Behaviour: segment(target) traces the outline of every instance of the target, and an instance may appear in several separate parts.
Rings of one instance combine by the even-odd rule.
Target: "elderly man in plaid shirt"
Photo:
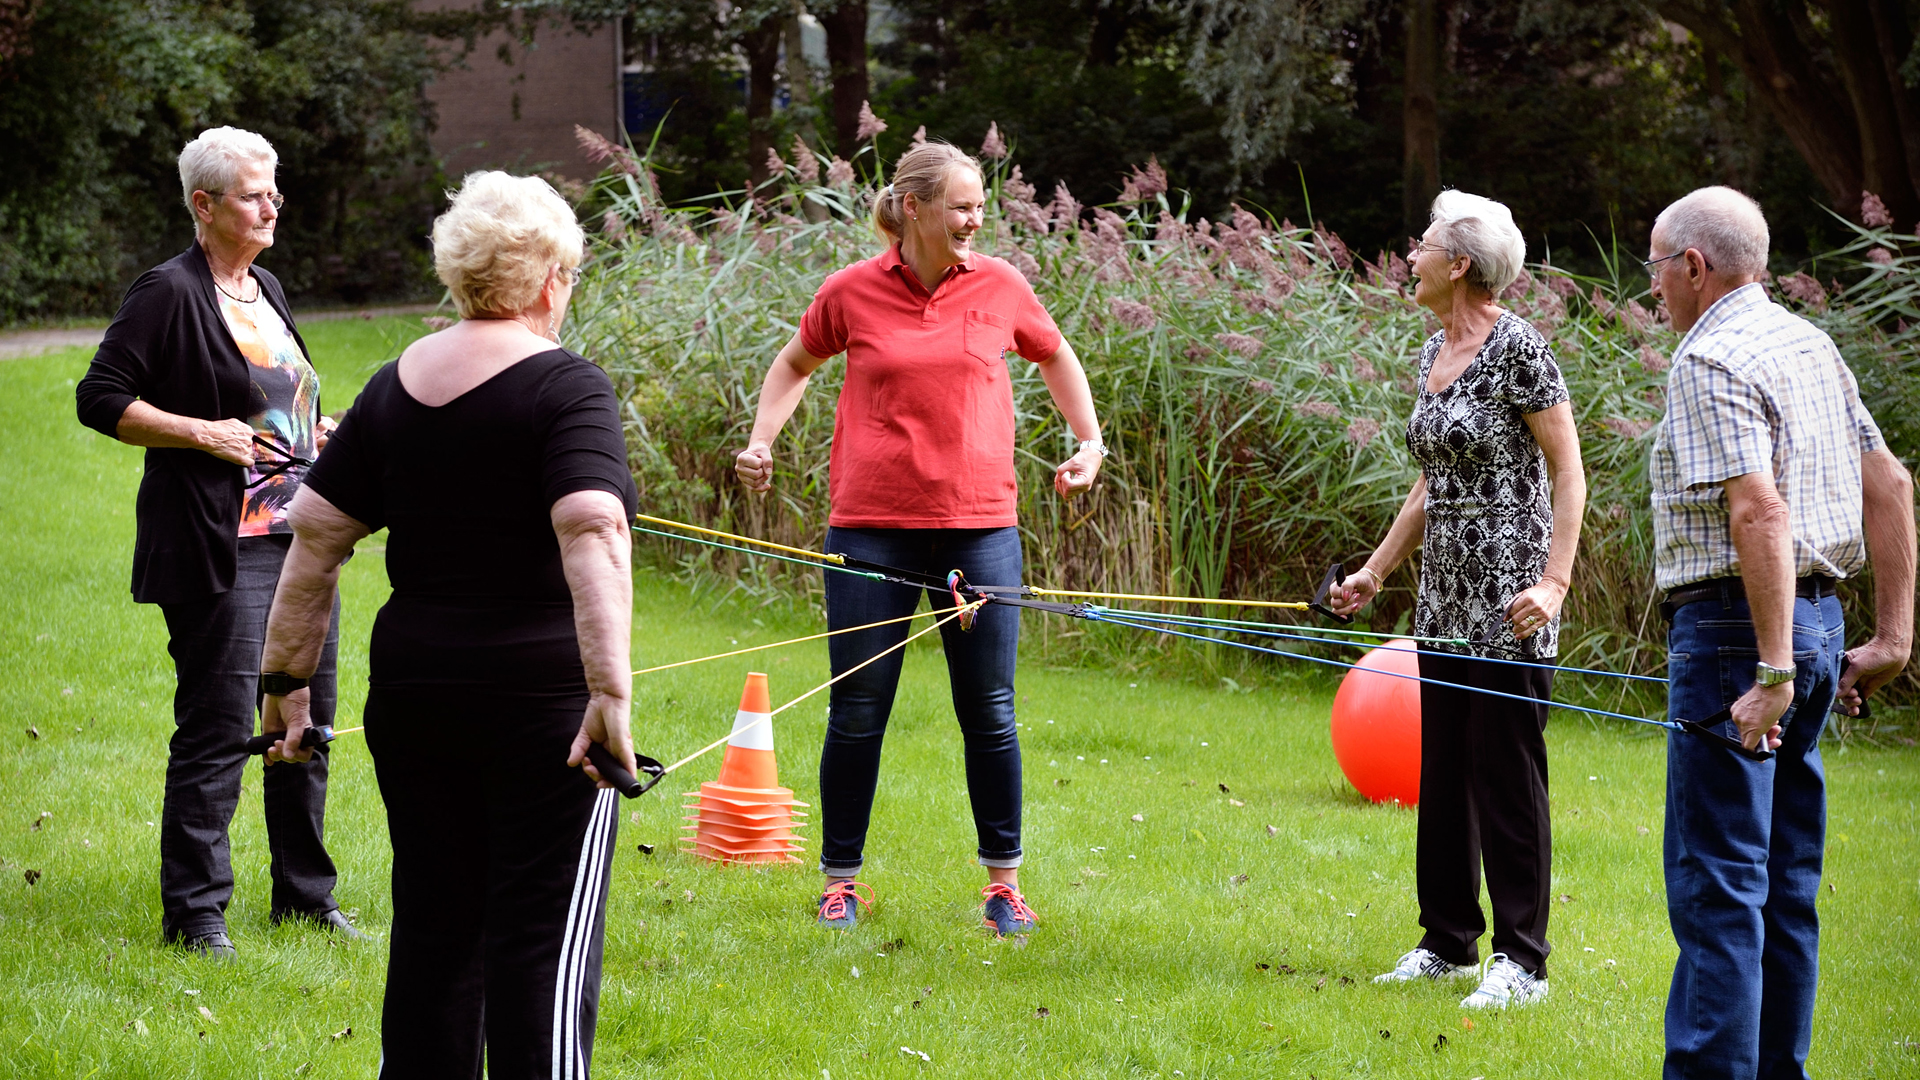
[[[1855,713],[1866,696],[1906,666],[1912,638],[1915,537],[1911,476],[1884,444],[1850,371],[1825,333],[1770,301],[1762,286],[1770,236],[1759,206],[1731,188],[1698,189],[1665,209],[1654,225],[1647,268],[1683,339],[1672,357],[1667,413],[1651,454],[1657,585],[1668,591],[1670,718],[1703,721],[1729,710],[1720,731],[1751,749],[1772,748],[1774,757],[1760,762],[1688,733],[1670,735],[1664,854],[1670,920],[1679,950],[1666,1013],[1666,1078],[1804,1078],[1811,1037],[1819,942],[1816,903],[1824,849],[1825,789],[1818,740],[1830,707]],[[1861,572],[1870,554],[1875,565],[1875,636],[1846,654],[1836,582]]]

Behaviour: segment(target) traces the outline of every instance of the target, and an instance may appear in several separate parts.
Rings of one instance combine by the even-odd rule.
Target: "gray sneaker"
[[[1478,988],[1461,1002],[1463,1008],[1505,1008],[1527,1004],[1547,996],[1549,988],[1548,980],[1534,976],[1502,953],[1492,955],[1487,973]]]
[[[1431,951],[1424,948],[1416,948],[1401,957],[1392,971],[1374,977],[1372,982],[1381,983],[1409,982],[1418,979],[1438,981],[1478,976],[1478,965],[1456,965],[1446,961]]]

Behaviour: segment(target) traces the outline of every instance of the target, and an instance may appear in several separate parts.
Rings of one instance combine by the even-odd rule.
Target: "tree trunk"
[[[1120,45],[1127,29],[1127,21],[1120,7],[1122,0],[1089,0],[1087,6],[1093,9],[1089,12],[1092,22],[1086,62],[1091,66],[1111,67],[1118,63]]]
[[[1736,60],[1753,94],[1773,116],[1823,188],[1837,211],[1858,219],[1864,179],[1857,121],[1849,102],[1821,77],[1789,14],[1771,0],[1736,0],[1728,5],[1698,3],[1693,0],[1658,0],[1657,11]]]
[[[806,10],[801,0],[792,0],[792,9],[784,24],[784,41],[786,52],[786,73],[792,105],[807,106],[812,104],[812,90],[811,73],[805,57],[803,30],[801,16]]]
[[[1873,24],[1873,34],[1878,46],[1882,75],[1891,91],[1907,167],[1908,177],[1914,188],[1916,197],[1920,199],[1920,105],[1909,90],[1900,69],[1913,45],[1904,4],[1887,0],[1868,0]],[[1903,229],[1913,229],[1912,223],[1901,217],[1895,225]]]
[[[766,164],[772,144],[771,117],[784,15],[775,14],[768,17],[757,27],[747,32],[742,42],[749,65],[747,115],[749,131],[748,161],[750,186],[756,188],[770,177]]]
[[[1442,49],[1437,0],[1412,0],[1408,7],[1403,110],[1404,153],[1403,184],[1403,222],[1410,236],[1422,235],[1428,223],[1430,205],[1439,191],[1439,126],[1437,112],[1438,83]]]
[[[1829,0],[1827,6],[1837,69],[1856,118],[1861,150],[1861,170],[1864,189],[1880,196],[1899,221],[1911,221],[1920,210],[1907,162],[1907,152],[1899,120],[1901,85],[1888,83],[1872,15],[1866,0]]]
[[[826,42],[832,88],[832,112],[838,154],[851,162],[858,147],[858,121],[860,109],[870,96],[868,65],[867,27],[869,10],[867,0],[843,0],[838,6],[819,16],[826,33]]]

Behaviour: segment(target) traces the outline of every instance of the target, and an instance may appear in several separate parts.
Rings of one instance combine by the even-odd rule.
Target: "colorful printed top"
[[[239,525],[240,537],[292,533],[285,519],[287,507],[303,481],[308,467],[299,465],[284,468],[288,454],[310,461],[317,457],[316,428],[321,415],[318,377],[301,347],[273,307],[261,297],[244,303],[222,293],[220,299],[223,317],[249,367],[252,383],[248,421],[258,437],[273,447],[254,445],[255,463],[249,470]]]

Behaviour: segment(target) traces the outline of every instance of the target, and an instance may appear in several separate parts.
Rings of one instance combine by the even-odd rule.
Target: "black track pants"
[[[1421,677],[1534,698],[1526,701],[1421,683],[1422,760],[1416,864],[1421,925],[1427,930],[1421,945],[1453,964],[1474,963],[1486,922],[1478,902],[1483,861],[1494,926],[1491,948],[1534,974],[1545,978],[1550,891],[1551,840],[1545,731],[1553,674],[1552,670],[1489,663],[1421,648],[1419,657]]]
[[[227,929],[225,915],[235,884],[228,831],[236,812],[248,759],[243,744],[256,730],[259,673],[268,615],[291,536],[241,537],[235,583],[229,591],[197,600],[162,604],[177,681],[160,832],[162,935],[169,941]],[[323,915],[339,907],[332,893],[338,875],[324,844],[324,815],[329,752],[324,746],[307,763],[281,763],[264,769],[263,805],[270,859],[271,917]],[[331,725],[335,716],[339,608],[338,597],[311,688],[311,717],[316,725]]]
[[[526,700],[476,694],[406,693],[374,688],[366,708],[367,737],[387,811],[393,854],[393,921],[382,1024],[382,1080],[480,1077],[483,1051],[490,1080],[585,1080],[597,1013],[606,902],[619,799],[564,763],[585,709],[586,695]]]

